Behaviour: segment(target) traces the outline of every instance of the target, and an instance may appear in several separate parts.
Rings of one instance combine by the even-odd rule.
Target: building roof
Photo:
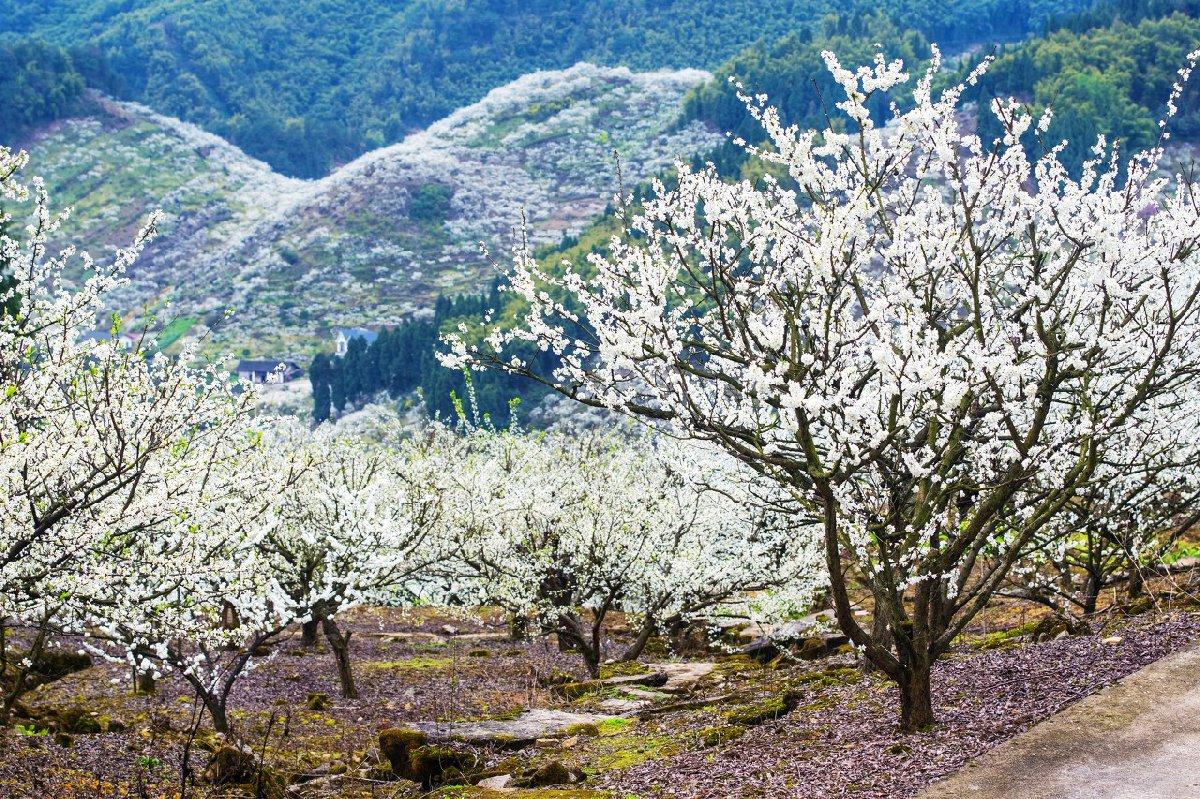
[[[239,361],[236,370],[238,372],[272,372],[282,363],[285,367],[285,371],[297,370],[300,368],[294,361],[281,359],[244,359]]]
[[[361,327],[351,327],[347,328],[334,328],[334,336],[343,336],[348,339],[361,338],[365,340],[368,344],[374,342],[379,336],[379,332]]]

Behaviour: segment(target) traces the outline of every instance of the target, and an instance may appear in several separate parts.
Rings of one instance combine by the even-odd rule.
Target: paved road
[[[1158,662],[1085,699],[972,762],[970,766],[921,793],[917,799],[1200,799],[1200,650],[1190,650]]]

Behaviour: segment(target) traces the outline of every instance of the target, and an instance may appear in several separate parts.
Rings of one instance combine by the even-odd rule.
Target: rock
[[[1101,643],[1112,645],[1120,644],[1124,641],[1124,637],[1115,635],[1102,639]]]
[[[658,663],[648,664],[652,671],[665,674],[668,679],[659,688],[662,692],[670,694],[689,693],[696,683],[715,669],[715,663],[709,662],[681,662],[679,663]]]
[[[587,737],[596,737],[600,735],[600,727],[591,721],[572,725],[565,730],[565,734],[574,737],[582,736]]]
[[[1031,633],[1032,640],[1037,643],[1053,640],[1067,632],[1067,625],[1066,621],[1056,616],[1051,615],[1043,618],[1036,624]]]
[[[50,719],[56,731],[73,734],[93,734],[122,732],[127,728],[126,724],[120,720],[96,711],[89,711],[84,705],[73,705],[51,712]]]
[[[412,751],[427,744],[429,739],[426,733],[417,729],[407,728],[390,728],[379,733],[378,740],[378,750],[391,766],[394,773],[399,776],[403,776],[408,767],[410,755]]]
[[[417,799],[425,795],[425,791],[420,784],[409,780],[401,779],[393,783],[392,792],[387,799]]]
[[[728,711],[724,714],[727,721],[732,725],[745,727],[754,726],[779,718],[793,711],[799,702],[799,695],[790,691],[773,696],[756,703],[747,705]]]
[[[730,694],[723,694],[677,702],[665,705],[646,707],[638,711],[638,717],[644,718],[667,713],[699,709],[722,703],[730,698]]]
[[[665,685],[668,680],[668,674],[653,671],[643,674],[624,675],[592,680],[565,683],[554,687],[554,692],[565,699],[573,700],[590,693],[594,693],[611,688],[620,688],[628,686],[651,687],[657,687]]]
[[[30,669],[32,675],[42,678],[41,682],[46,682],[59,679],[68,675],[92,667],[93,661],[89,654],[57,649],[44,650],[34,661]]]
[[[763,636],[742,647],[739,652],[761,663],[768,663],[781,655],[781,648],[769,636]]]
[[[417,722],[411,727],[427,736],[429,740],[456,741],[477,745],[504,748],[519,748],[530,745],[539,738],[553,738],[565,736],[572,725],[584,723],[600,723],[615,717],[606,715],[576,713],[550,709],[531,709],[510,720],[488,720],[464,722]],[[380,750],[387,753],[382,744],[382,733]]]
[[[422,731],[410,728],[392,728],[379,733],[378,752],[390,766],[392,774],[403,779],[418,783],[426,789],[441,784],[451,777],[459,777],[477,765],[478,757],[473,753],[442,745],[431,745],[426,734]]]
[[[531,788],[537,788],[570,784],[581,781],[582,776],[579,772],[568,769],[561,761],[553,760],[521,775],[517,782],[518,787]]]
[[[484,779],[476,783],[477,786],[485,789],[502,791],[506,790],[516,790],[512,787],[513,780],[513,776],[509,774],[503,774]]]
[[[648,706],[651,702],[643,700],[607,699],[600,702],[599,705],[604,710],[619,714],[630,713],[635,712]]]
[[[684,656],[703,656],[709,653],[711,640],[708,623],[693,622],[671,629],[668,637],[671,651],[677,655]]]
[[[400,777],[419,783],[427,789],[448,782],[458,782],[460,777],[478,765],[478,758],[474,753],[455,749],[447,746],[427,745],[410,750],[407,768],[403,771],[395,770]]]
[[[459,629],[451,625],[446,624],[441,628],[441,632],[448,636],[452,637],[458,635]]]
[[[506,633],[496,632],[482,632],[478,633],[461,634],[455,638],[460,641],[480,642],[495,641],[506,641],[510,640],[510,636]]]
[[[345,775],[333,775],[331,776],[321,776],[303,783],[293,784],[287,788],[286,794],[289,799],[333,799],[341,794],[347,779]]]
[[[553,738],[539,738],[534,741],[534,748],[541,750],[550,750],[559,748],[559,742]]]
[[[257,760],[252,753],[230,744],[219,747],[212,755],[203,773],[204,782],[214,785],[223,785],[247,783],[255,779],[258,773]]]

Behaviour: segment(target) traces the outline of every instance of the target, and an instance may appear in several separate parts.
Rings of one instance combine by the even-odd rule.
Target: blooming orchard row
[[[1195,507],[1195,375],[1200,362],[1200,208],[1189,180],[1162,176],[1163,147],[1125,159],[1101,139],[1077,177],[1059,159],[1060,145],[1042,140],[1051,116],[1033,119],[1013,100],[991,103],[1004,136],[981,141],[959,105],[966,84],[933,91],[940,60],[935,51],[932,65],[885,121],[873,119],[869,107],[911,79],[901,64],[884,59],[851,71],[826,54],[849,124],[811,132],[785,126],[764,98],[743,98],[764,129],[765,144],[750,151],[767,166],[761,180],[730,182],[714,169],[677,164],[677,176],[631,213],[631,228],[585,262],[543,271],[529,252],[519,252],[508,276],[525,318],[478,340],[452,335],[450,365],[477,364],[530,376],[579,401],[666,423],[681,435],[714,443],[789,493],[803,517],[820,519],[834,608],[842,631],[901,689],[903,727],[917,729],[932,721],[931,666],[1029,557],[1066,558],[1095,545],[1134,564],[1147,550],[1138,537],[1189,518]],[[547,375],[514,355],[513,343],[559,354],[562,366]],[[874,595],[874,625],[867,630],[853,612],[854,587]],[[1195,58],[1193,54],[1167,104],[1172,111]],[[1039,578],[1030,589],[1049,598]]]
[[[138,249],[153,233],[153,223],[111,264],[75,263],[88,278],[79,289],[65,287],[74,254],[48,255],[44,243],[58,224],[36,179],[29,189],[19,181],[25,157],[0,149],[5,206],[24,211],[32,198],[32,224],[23,238],[4,236],[5,309],[0,321],[5,392],[0,397],[0,480],[5,481],[0,521],[0,619],[32,636],[29,649],[5,673],[6,715],[20,698],[29,666],[55,637],[76,635],[95,653],[129,663],[145,683],[171,670],[190,682],[220,730],[228,730],[227,696],[262,647],[296,624],[311,638],[321,631],[331,646],[345,695],[356,695],[347,638],[338,616],[356,605],[432,602],[500,605],[539,630],[557,633],[595,671],[606,651],[600,623],[609,611],[624,611],[642,625],[641,646],[660,625],[691,619],[750,589],[799,604],[824,580],[784,495],[717,452],[659,437],[615,433],[584,438],[495,431],[482,426],[434,427],[414,437],[399,431],[371,443],[324,428],[313,433],[290,421],[252,418],[253,393],[239,389],[220,368],[190,368],[191,352],[175,358],[84,337]]]
[[[38,181],[22,184],[23,155],[0,148],[0,220],[32,219],[25,235],[0,237],[0,482],[0,619],[25,629],[30,649],[3,668],[5,717],[15,707],[38,649],[64,633],[150,677],[173,670],[191,683],[220,730],[228,729],[227,696],[258,650],[294,624],[328,639],[346,695],[356,692],[341,614],[357,604],[498,604],[577,651],[593,673],[605,657],[635,657],[651,633],[750,594],[794,610],[827,590],[842,631],[901,688],[903,726],[914,729],[931,721],[930,667],[999,590],[1089,613],[1100,588],[1155,562],[1196,517],[1196,373],[1200,363],[1200,215],[1189,183],[1158,177],[1159,150],[1122,162],[1101,142],[1077,179],[1048,151],[1034,158],[1028,139],[1046,128],[1007,102],[992,105],[1007,134],[989,143],[960,128],[959,86],[934,97],[932,71],[917,82],[912,107],[878,127],[865,109],[869,98],[909,80],[899,63],[845,70],[830,55],[852,131],[786,129],[763,100],[749,101],[771,142],[754,153],[770,166],[760,183],[728,183],[712,169],[679,169],[632,218],[632,230],[582,267],[547,274],[523,251],[510,274],[524,314],[520,327],[492,331],[481,344],[455,337],[453,359],[527,374],[582,402],[654,420],[659,432],[576,436],[499,431],[468,421],[375,442],[251,416],[253,397],[218,368],[194,368],[189,350],[177,358],[85,339],[155,222],[109,265],[45,247],[58,226]],[[627,652],[607,651],[602,622],[612,610],[629,614],[641,631]],[[516,339],[557,353],[562,367],[539,376],[506,349]],[[870,630],[854,610],[857,596],[873,599]]]

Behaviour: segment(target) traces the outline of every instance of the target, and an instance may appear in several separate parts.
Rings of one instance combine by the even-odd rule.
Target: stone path
[[[1200,650],[1190,650],[1158,662],[1085,699],[973,761],[965,769],[921,793],[917,799],[1200,799]]]
[[[408,725],[425,733],[432,740],[450,740],[482,745],[494,745],[510,748],[519,748],[534,743],[537,739],[563,736],[573,725],[589,723],[594,724],[610,720],[612,716],[569,712],[551,709],[530,709],[513,719],[505,720],[488,720],[461,722],[419,722]]]

